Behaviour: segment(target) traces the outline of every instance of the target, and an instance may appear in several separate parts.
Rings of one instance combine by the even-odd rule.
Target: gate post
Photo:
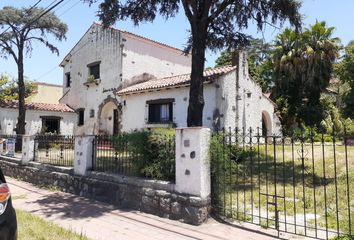
[[[87,172],[88,171],[92,169],[93,155],[93,143],[95,136],[77,136],[75,137],[74,158],[74,172],[75,174],[84,176]]]
[[[35,137],[35,135],[23,135],[22,138],[22,153],[21,162],[24,166],[25,165],[29,163],[27,162],[34,161],[34,154],[35,148],[34,150],[35,141],[34,143]]]
[[[176,128],[176,184],[175,191],[182,193],[197,196],[202,198],[206,198],[210,196],[211,183],[210,174],[209,146],[211,134],[209,128],[201,127],[193,127],[189,128]]]

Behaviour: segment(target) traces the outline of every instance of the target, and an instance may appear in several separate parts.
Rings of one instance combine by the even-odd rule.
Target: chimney
[[[248,71],[247,52],[244,50],[236,50],[232,52],[232,66],[237,66],[238,77],[241,78],[247,78],[248,76]]]

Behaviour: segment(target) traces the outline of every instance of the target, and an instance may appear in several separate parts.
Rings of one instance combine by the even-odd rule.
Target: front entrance
[[[99,134],[106,135],[116,135],[120,132],[119,125],[119,109],[115,102],[111,101],[108,101],[108,102],[104,104],[99,113]]]
[[[118,135],[119,131],[119,122],[118,109],[114,109],[113,112],[113,135]]]
[[[354,205],[354,192],[350,188],[350,178],[354,177],[354,172],[350,171],[349,165],[350,159],[348,154],[353,150],[346,143],[346,137],[338,141],[334,135],[330,136],[333,143],[325,143],[323,134],[316,139],[312,136],[290,137],[267,135],[261,131],[249,131],[245,132],[235,129],[214,134],[211,145],[212,205],[214,212],[224,219],[231,222],[238,221],[246,222],[277,230],[278,235],[283,234],[296,234],[321,239],[330,239],[338,235],[353,234],[354,230],[354,222],[352,210]]]

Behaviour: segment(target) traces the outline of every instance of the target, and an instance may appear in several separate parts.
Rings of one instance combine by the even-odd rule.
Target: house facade
[[[158,42],[127,32],[111,28],[104,28],[95,22],[62,61],[64,96],[60,99],[60,103],[67,104],[78,113],[78,125],[75,129],[76,135],[106,134],[110,135],[140,129],[159,127],[187,127],[187,111],[189,100],[189,92],[191,57],[184,55],[182,51]],[[261,89],[249,76],[245,53],[239,53],[236,66],[228,66],[204,71],[204,94],[205,104],[203,114],[203,125],[215,130],[228,127],[241,129],[260,128],[263,134],[280,134],[280,122],[275,113],[275,105],[267,96],[263,94]]]
[[[75,133],[79,135],[84,134],[115,134],[123,130],[122,113],[123,101],[116,95],[116,91],[137,83],[143,82],[152,79],[157,79],[168,76],[172,76],[190,72],[191,58],[189,55],[184,55],[182,51],[164,44],[127,32],[111,28],[105,28],[99,24],[94,23],[69,53],[68,53],[60,64],[63,68],[63,82],[64,94],[59,103],[67,104],[78,113],[78,125],[76,128]]]
[[[77,116],[73,109],[63,104],[37,103],[26,103],[26,134],[33,135],[41,133],[55,133],[65,135],[73,135],[75,126],[76,124]],[[5,100],[0,102],[0,134],[5,135],[14,135],[18,116],[18,101]]]
[[[236,66],[229,66],[212,69],[204,71],[204,96],[205,104],[203,114],[203,125],[215,130],[223,128],[242,129],[246,131],[250,128],[256,130],[258,127],[261,134],[281,134],[281,127],[279,119],[275,113],[275,105],[267,96],[263,94],[261,89],[251,78],[248,73],[248,68],[245,53],[239,54]],[[187,126],[187,113],[189,98],[190,73],[182,75],[151,80],[146,82],[133,85],[116,92],[123,102],[122,113],[122,123],[123,131],[130,131],[137,129],[159,127],[183,127]]]

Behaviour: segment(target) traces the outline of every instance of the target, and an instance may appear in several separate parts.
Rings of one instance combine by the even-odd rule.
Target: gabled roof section
[[[116,93],[119,95],[126,95],[135,93],[148,91],[161,89],[165,88],[169,88],[188,85],[190,84],[190,73],[186,74],[180,75],[159,79],[155,79],[145,82],[130,86],[121,90]],[[205,82],[214,80],[219,77],[235,70],[237,66],[226,66],[217,68],[205,70],[203,74]]]
[[[139,35],[126,31],[122,30],[112,27],[106,27],[109,29],[128,35],[128,36],[138,40],[143,41],[150,44],[160,47],[166,48],[178,53],[183,54],[184,54],[184,51],[175,47],[169,45],[150,39],[143,36]],[[96,22],[94,22],[88,29],[85,33],[80,39],[69,52],[63,59],[60,64],[60,66],[64,66],[64,64],[65,60],[69,58],[72,51],[92,27],[93,26],[98,26],[102,28],[105,27],[101,24]]]
[[[122,33],[128,35],[128,36],[138,40],[146,42],[151,44],[157,46],[169,49],[173,51],[177,51],[179,53],[183,54],[184,52],[183,50],[158,41],[147,38],[143,36],[139,35],[123,30],[112,27],[106,27],[108,28]],[[96,26],[105,27],[100,23],[98,23],[96,22],[92,25],[98,25]]]
[[[26,103],[25,106],[26,109],[29,110],[51,111],[56,112],[71,112],[71,113],[75,112],[74,110],[67,105],[65,104],[60,104],[40,103]],[[12,100],[1,100],[0,103],[0,107],[3,108],[7,108],[18,109],[18,101]]]

